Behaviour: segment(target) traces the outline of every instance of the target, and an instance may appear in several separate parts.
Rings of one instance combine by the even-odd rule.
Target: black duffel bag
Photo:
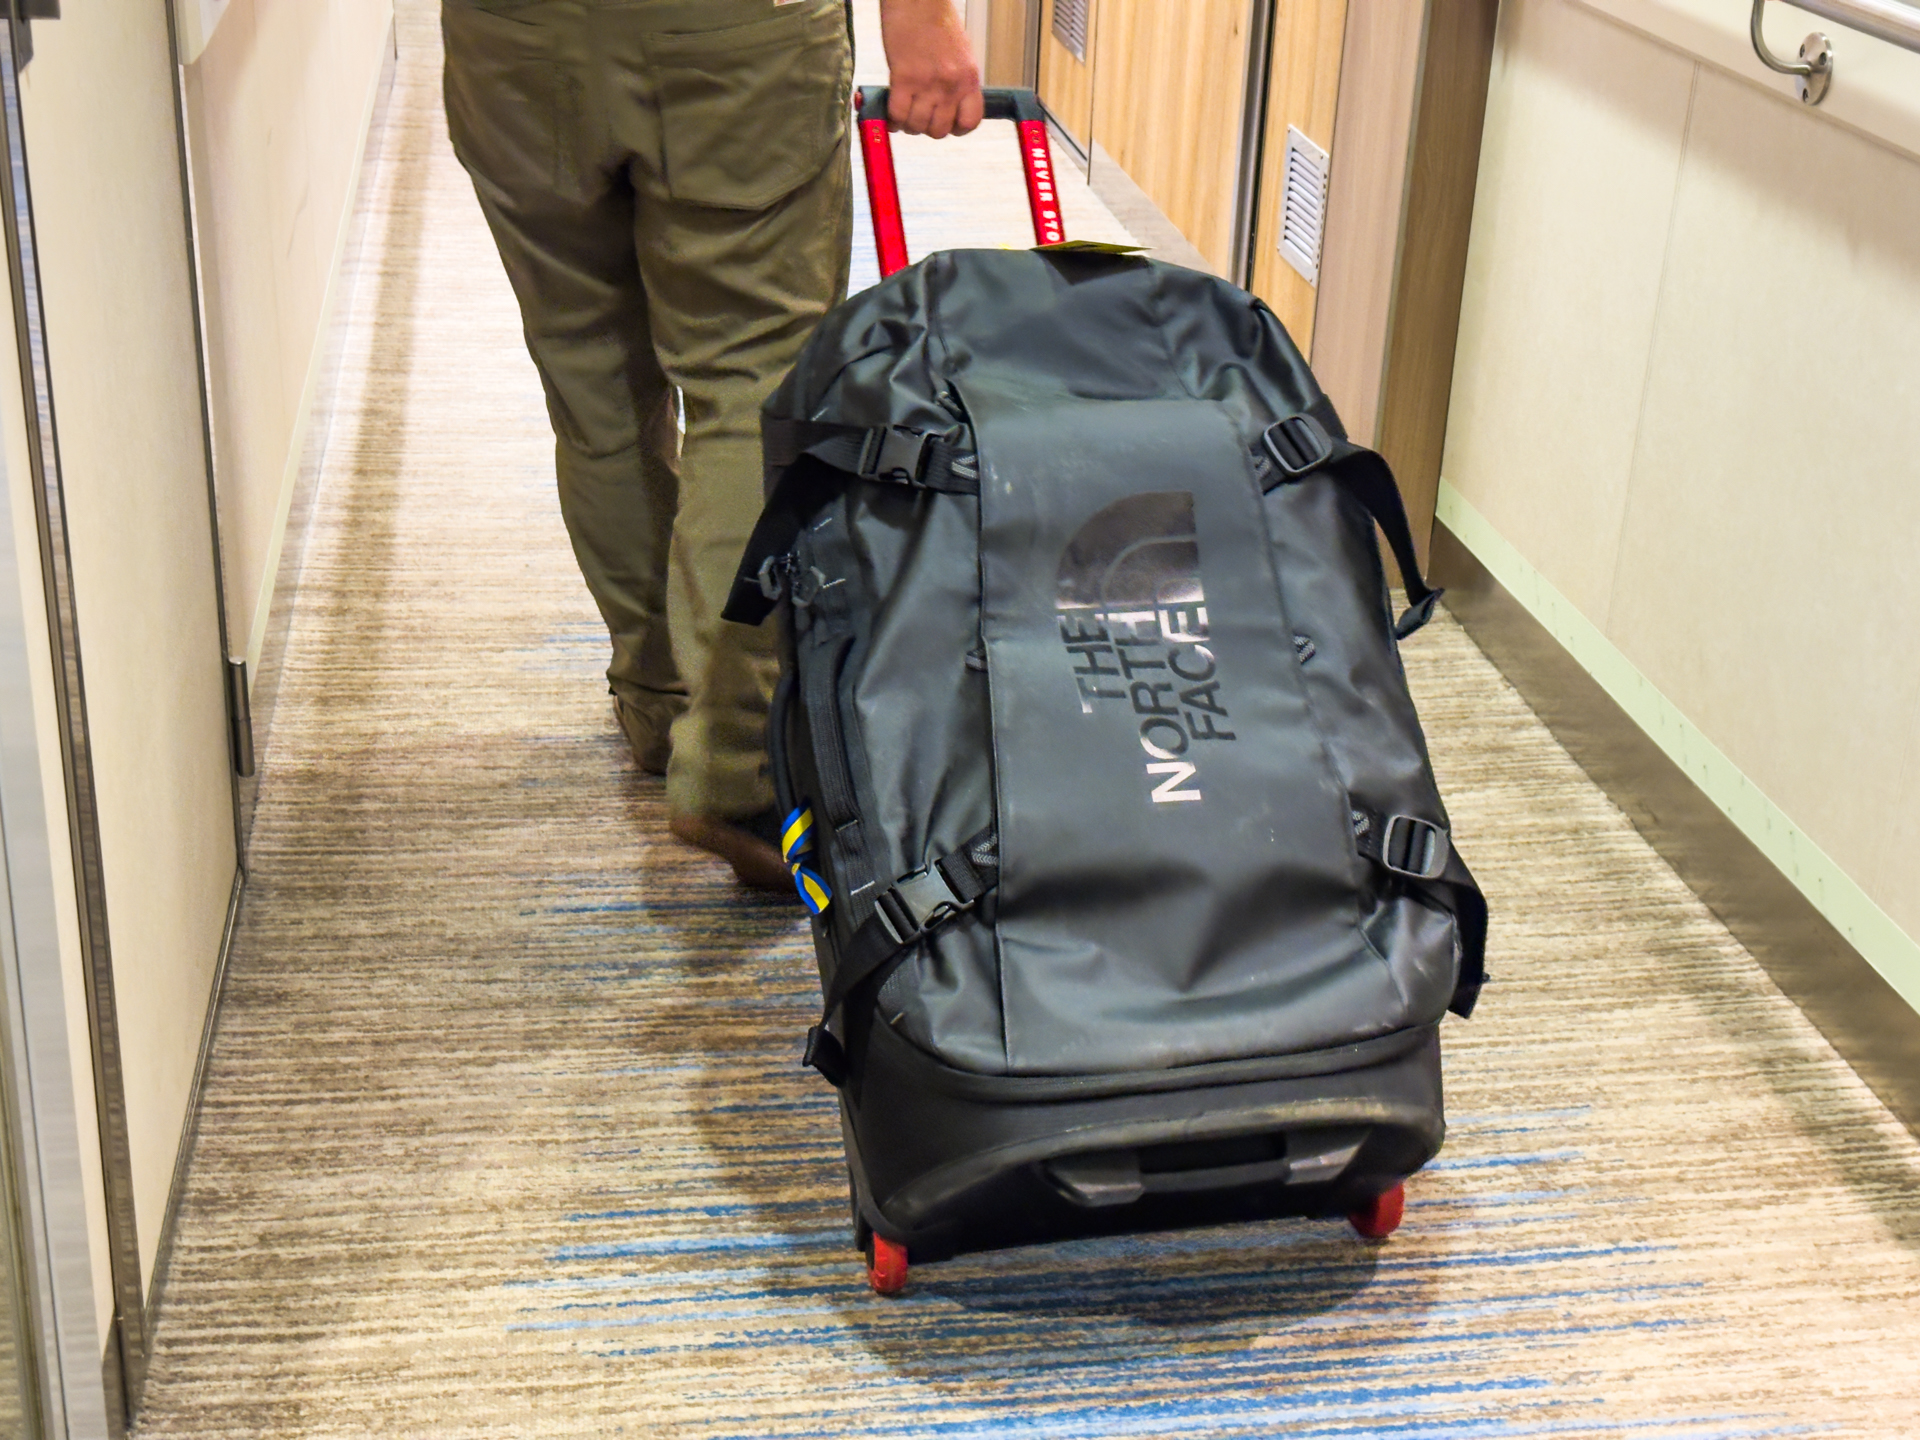
[[[1164,1224],[1212,1213],[1336,1212],[1364,1206],[1432,1156],[1442,1136],[1437,1035],[1442,1012],[1470,1013],[1482,982],[1486,907],[1456,849],[1397,651],[1439,598],[1421,579],[1397,488],[1381,457],[1350,442],[1282,325],[1244,290],[1200,273],[1131,257],[964,250],[939,254],[852,299],[828,316],[763,412],[767,500],[725,614],[747,624],[781,614],[784,664],[770,725],[770,756],[798,890],[811,907],[825,1002],[805,1055],[842,1093],[861,1238],[871,1229],[927,1255],[1046,1234]],[[1377,521],[1394,552],[1410,607],[1396,622],[1374,532]]]

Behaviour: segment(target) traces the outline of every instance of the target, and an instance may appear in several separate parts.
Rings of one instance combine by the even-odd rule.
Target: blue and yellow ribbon
[[[822,878],[802,863],[802,858],[812,852],[814,825],[810,807],[796,807],[786,818],[782,825],[781,846],[782,857],[792,873],[799,897],[813,915],[822,914],[831,902],[831,892]]]

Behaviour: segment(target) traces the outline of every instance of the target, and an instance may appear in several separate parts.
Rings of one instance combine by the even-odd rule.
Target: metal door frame
[[[33,617],[26,612],[11,505],[0,503],[0,848],[8,908],[0,928],[0,1053],[10,1105],[5,1115],[14,1173],[22,1282],[28,1291],[28,1361],[37,1371],[40,1433],[87,1440],[118,1433],[116,1404],[102,1373],[78,1105],[67,1038],[67,999],[62,963],[60,893],[71,877],[62,873],[53,818],[57,803],[45,790],[33,697]],[[98,835],[68,575],[64,523],[38,295],[19,108],[17,46],[25,26],[14,19],[0,27],[0,129],[8,171],[0,192],[37,526],[69,821],[66,845],[78,873],[98,881]],[[120,1081],[116,1032],[103,1032],[93,990],[97,970],[108,963],[103,908],[95,931],[90,895],[77,896],[97,1081],[109,1076],[117,1100]],[[117,1111],[120,1154],[125,1155],[124,1105],[107,1106],[104,1088],[93,1097],[102,1116]],[[106,969],[106,1019],[112,1021],[111,972]],[[102,1131],[102,1159],[109,1159],[115,1135]],[[115,1254],[116,1299],[121,1294],[122,1256]],[[138,1291],[138,1247],[132,1250],[133,1290]],[[131,1192],[119,1187],[130,1222]],[[109,1208],[116,1190],[108,1164]]]
[[[24,399],[24,413],[52,662],[52,675],[89,1027],[114,1311],[104,1349],[103,1391],[110,1434],[122,1434],[138,1406],[152,1342],[142,1277],[97,801],[54,402],[19,91],[24,21],[0,26],[0,113],[8,170],[0,197]],[[69,1394],[94,1389],[62,1354],[61,1387]],[[197,276],[191,274],[196,334],[199,343]],[[236,835],[239,830],[237,782],[230,789]],[[202,430],[206,428],[204,380],[201,376]],[[179,68],[168,57],[177,98]],[[218,584],[218,533],[212,533]],[[224,657],[224,608],[218,605]],[[37,1081],[32,1109],[41,1116]],[[84,1202],[69,1209],[86,1219]],[[8,833],[9,859],[17,841]],[[57,950],[58,928],[49,937]]]

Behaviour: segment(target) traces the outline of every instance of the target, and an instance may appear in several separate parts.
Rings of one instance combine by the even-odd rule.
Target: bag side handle
[[[1285,417],[1266,428],[1253,454],[1263,493],[1323,471],[1356,498],[1383,532],[1395,559],[1410,606],[1393,627],[1397,639],[1407,639],[1430,619],[1443,591],[1428,585],[1421,571],[1402,497],[1388,463],[1376,452],[1348,440],[1330,401],[1323,394],[1305,411]]]

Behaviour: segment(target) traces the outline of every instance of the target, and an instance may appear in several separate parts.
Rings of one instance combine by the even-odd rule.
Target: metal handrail
[[[1899,0],[1785,0],[1796,7],[1911,51],[1920,52],[1920,8]]]
[[[1900,0],[1784,0],[1794,6],[1920,54],[1920,8]],[[1834,74],[1835,50],[1827,35],[1811,32],[1800,45],[1798,62],[1786,61],[1773,54],[1764,39],[1763,24],[1766,0],[1754,0],[1750,21],[1750,38],[1757,57],[1771,70],[1795,77],[1798,96],[1805,104],[1818,105],[1825,97]]]
[[[1798,63],[1781,60],[1771,51],[1764,37],[1763,28],[1766,0],[1753,0],[1750,22],[1750,39],[1755,52],[1762,63],[1774,72],[1795,77],[1797,95],[1806,104],[1817,105],[1824,99],[1832,79],[1834,52],[1828,37],[1817,32],[1808,35],[1799,48]]]

